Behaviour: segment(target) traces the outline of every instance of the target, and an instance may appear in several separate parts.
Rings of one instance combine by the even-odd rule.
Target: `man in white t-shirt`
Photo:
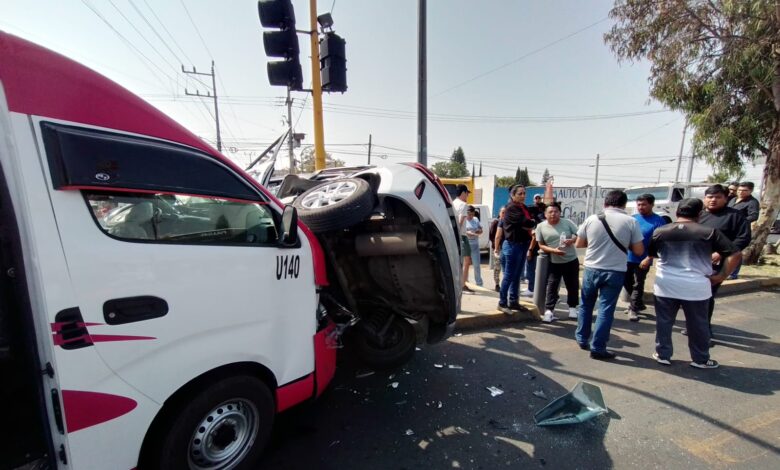
[[[709,357],[710,330],[708,323],[709,300],[712,295],[711,285],[721,283],[726,275],[732,272],[741,259],[741,252],[721,231],[702,225],[697,222],[703,207],[702,200],[691,198],[680,202],[676,213],[677,221],[654,230],[648,249],[649,256],[658,259],[654,289],[656,318],[656,351],[653,355],[657,362],[664,365],[670,365],[673,351],[671,334],[678,310],[682,307],[686,320],[692,367],[707,369],[718,368],[718,363]],[[725,261],[724,269],[713,275],[711,263],[712,253],[719,253]]]
[[[466,185],[461,184],[457,186],[456,191],[457,197],[453,200],[452,204],[461,240],[461,255],[463,268],[462,275],[462,290],[465,292],[474,292],[465,284],[468,276],[469,267],[471,266],[471,247],[466,235],[465,222],[467,215],[468,205],[466,201],[470,192]]]
[[[578,230],[576,248],[587,247],[584,263],[583,283],[581,290],[581,300],[575,339],[582,349],[590,350],[590,356],[594,359],[613,359],[616,354],[606,349],[614,316],[614,312],[618,297],[623,285],[627,267],[627,249],[640,257],[644,252],[643,237],[637,221],[625,212],[627,196],[623,191],[613,190],[606,194],[603,214],[592,215],[585,220]],[[592,317],[597,298],[599,299],[599,309],[591,342]]]

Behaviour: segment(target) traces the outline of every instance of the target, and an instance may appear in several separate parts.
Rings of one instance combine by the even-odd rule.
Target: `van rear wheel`
[[[269,389],[261,380],[247,376],[237,376],[220,380],[191,398],[172,420],[162,443],[159,458],[159,468],[167,468],[223,470],[256,468],[256,464],[269,438],[274,416],[274,401]]]
[[[390,369],[398,367],[408,362],[414,354],[416,345],[416,333],[413,325],[401,317],[395,317],[380,341],[375,334],[358,327],[354,332],[354,345],[361,360],[367,365],[377,369]],[[370,321],[370,319],[365,319],[361,321]]]

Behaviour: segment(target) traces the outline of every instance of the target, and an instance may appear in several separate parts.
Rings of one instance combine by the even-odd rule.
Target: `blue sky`
[[[595,154],[601,154],[600,185],[627,186],[656,183],[673,179],[685,119],[680,114],[666,111],[648,96],[648,64],[619,64],[602,40],[611,23],[607,18],[611,0],[492,0],[481,2],[458,0],[428,0],[428,129],[429,165],[449,156],[458,145],[464,149],[469,164],[483,162],[483,174],[513,175],[517,166],[526,167],[536,181],[547,167],[559,186],[577,186],[593,182]],[[284,130],[284,88],[268,86],[256,0],[57,0],[24,1],[0,0],[0,28],[65,54],[101,72],[141,96],[208,141],[215,141],[211,104],[184,96],[184,89],[205,91],[205,87],[181,73],[180,64],[206,71],[212,58],[216,61],[225,154],[243,165]],[[415,160],[417,124],[417,0],[319,0],[318,12],[333,11],[334,30],[347,40],[349,92],[324,96],[326,150],[349,164],[365,163],[368,137],[372,133],[374,163]],[[308,134],[304,145],[313,144],[310,102],[303,93],[294,93],[296,131]],[[299,29],[308,29],[308,0],[293,0]],[[309,40],[301,35],[302,60],[306,87],[310,84]],[[693,178],[700,181],[711,172],[705,164],[696,161]],[[760,167],[747,167],[748,177],[760,182]],[[582,117],[642,113],[611,119],[586,119]],[[687,142],[684,155],[691,155]]]

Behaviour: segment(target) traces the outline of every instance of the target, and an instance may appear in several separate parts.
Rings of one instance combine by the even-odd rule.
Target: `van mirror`
[[[286,247],[294,247],[298,245],[298,217],[296,208],[291,205],[286,205],[282,215],[282,231],[280,241],[281,246]]]

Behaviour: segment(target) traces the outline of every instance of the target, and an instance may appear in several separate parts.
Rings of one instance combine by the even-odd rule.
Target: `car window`
[[[107,235],[123,240],[187,244],[235,245],[275,245],[279,239],[273,212],[265,204],[212,197],[199,197],[175,194],[151,193],[118,193],[98,191],[84,191],[84,196],[98,226]]]

